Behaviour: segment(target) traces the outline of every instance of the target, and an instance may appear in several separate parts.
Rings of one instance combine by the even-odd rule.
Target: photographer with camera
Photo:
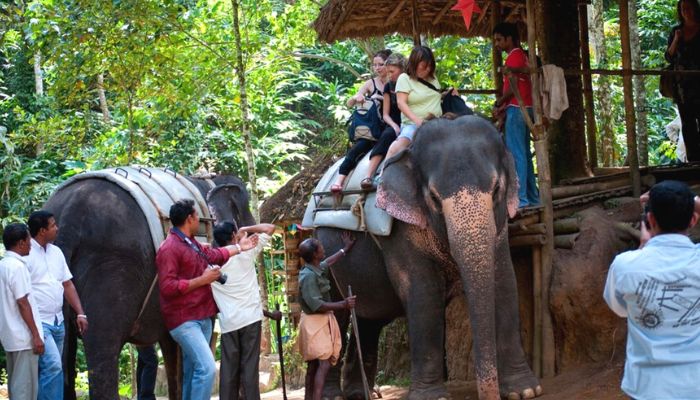
[[[194,200],[187,199],[178,201],[171,206],[169,215],[173,228],[157,252],[156,263],[160,293],[160,306],[164,322],[172,337],[181,346],[183,363],[183,398],[193,400],[209,400],[215,376],[215,362],[209,344],[212,333],[212,319],[218,311],[214,301],[210,284],[215,281],[225,281],[218,266],[227,262],[229,258],[255,247],[258,241],[256,235],[249,237],[245,235],[234,245],[213,249],[198,243],[194,236],[199,230],[199,217],[194,207]]]
[[[667,180],[656,184],[641,199],[645,211],[642,220],[642,235],[640,249],[619,254],[614,260],[609,270],[603,297],[611,309],[619,316],[627,319],[628,328],[626,361],[621,388],[628,395],[636,400],[655,399],[698,399],[697,381],[700,376],[700,317],[697,312],[700,295],[700,246],[693,243],[687,235],[688,230],[698,222],[699,207],[694,195],[685,183]]]

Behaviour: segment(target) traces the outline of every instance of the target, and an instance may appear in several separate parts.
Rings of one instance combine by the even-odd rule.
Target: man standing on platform
[[[493,30],[494,43],[497,48],[507,53],[503,74],[503,95],[496,100],[494,107],[494,114],[501,113],[505,107],[505,142],[514,159],[515,167],[519,183],[519,208],[540,204],[530,146],[530,133],[519,105],[515,92],[517,90],[532,121],[533,118],[532,105],[532,87],[529,75],[528,55],[520,46],[519,35],[517,25],[510,23],[499,23]],[[517,83],[517,87],[511,87],[509,75],[513,76]]]

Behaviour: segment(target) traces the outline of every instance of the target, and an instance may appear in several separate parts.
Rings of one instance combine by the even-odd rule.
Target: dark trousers
[[[220,393],[220,400],[239,400],[239,388],[245,400],[260,400],[259,383],[259,360],[261,336],[261,322],[259,321],[234,331],[222,334],[221,341]]]
[[[387,126],[382,132],[380,138],[376,141],[372,141],[364,139],[358,139],[348,151],[344,160],[339,169],[339,174],[347,176],[351,170],[355,168],[364,155],[371,150],[371,157],[378,155],[385,156],[392,142],[396,139],[397,135],[393,128],[391,126]]]
[[[387,153],[390,146],[397,136],[397,134],[391,126],[386,126],[376,144],[372,150],[370,157],[373,157],[377,155],[385,156]]]
[[[695,100],[682,103],[678,103],[678,107],[682,125],[682,133],[686,149],[688,161],[700,161],[700,100]]]
[[[138,356],[136,373],[138,393],[136,398],[139,400],[155,400],[156,398],[154,393],[158,366],[158,357],[154,345],[137,347]]]

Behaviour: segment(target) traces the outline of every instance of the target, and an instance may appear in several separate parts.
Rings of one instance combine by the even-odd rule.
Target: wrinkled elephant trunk
[[[493,211],[493,203],[491,194],[466,186],[452,196],[443,200],[442,205],[452,257],[458,265],[469,309],[472,332],[474,340],[475,370],[479,399],[500,399],[497,368],[497,352],[495,308],[495,260],[496,228]]]

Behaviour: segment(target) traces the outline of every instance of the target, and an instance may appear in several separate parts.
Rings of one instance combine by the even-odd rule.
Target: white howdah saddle
[[[339,160],[328,169],[315,188],[307,206],[303,219],[302,226],[307,228],[330,227],[369,233],[380,236],[388,236],[391,232],[393,218],[384,211],[376,207],[376,191],[363,191],[359,184],[364,178],[369,165],[369,153],[362,158],[354,170],[350,172],[345,181],[345,187],[340,195],[333,195],[330,191],[331,186],[337,180],[339,167],[343,160]]]

